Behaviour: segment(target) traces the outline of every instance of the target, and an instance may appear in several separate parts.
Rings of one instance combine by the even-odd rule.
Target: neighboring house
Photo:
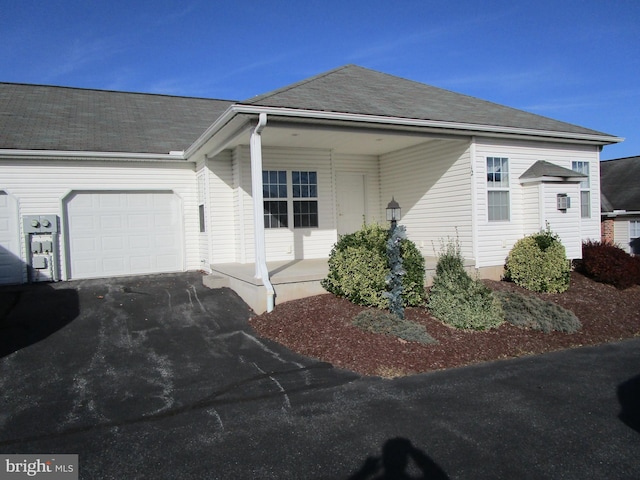
[[[456,237],[468,262],[484,276],[500,276],[507,253],[519,238],[549,226],[561,237],[570,258],[580,258],[582,240],[600,238],[599,154],[603,146],[621,141],[618,137],[356,66],[348,65],[269,93],[240,102],[16,84],[0,84],[0,260],[9,265],[0,276],[5,284],[52,276],[61,280],[201,269],[223,278],[258,312],[272,307],[274,289],[279,301],[319,292],[318,280],[326,273],[326,260],[339,235],[357,230],[364,222],[385,222],[385,207],[393,196],[402,208],[401,224],[431,263],[442,242]],[[59,223],[59,232],[52,235],[37,222],[48,215]],[[55,249],[58,258],[46,262],[47,247]]]
[[[601,184],[602,240],[619,246],[629,253],[640,255],[640,156],[603,161],[600,165]]]

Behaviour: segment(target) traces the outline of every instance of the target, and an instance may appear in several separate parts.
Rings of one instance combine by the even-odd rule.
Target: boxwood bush
[[[378,224],[365,224],[360,230],[354,233],[341,236],[331,251],[329,258],[329,272],[327,277],[321,281],[321,285],[329,292],[348,299],[356,304],[381,308],[387,308],[390,300],[382,294],[387,291],[386,278],[389,271],[386,249],[389,230]],[[407,239],[401,241],[401,254],[406,275],[402,278],[404,306],[418,306],[424,304],[425,295],[424,274],[424,258],[414,243]]]
[[[640,284],[640,257],[634,257],[630,255],[618,246],[601,242],[589,241],[582,244],[582,259],[579,263],[579,268],[581,272],[599,282],[610,284],[619,289],[626,289],[636,284]]]
[[[432,314],[441,321],[456,328],[479,330],[484,330],[497,327],[504,322],[503,314],[500,303],[490,290],[480,280],[471,278],[464,268],[464,260],[461,254],[459,243],[449,242],[438,257],[435,276],[429,293],[427,306]]]
[[[517,241],[507,257],[505,278],[529,290],[540,292],[558,293],[566,291],[569,287],[570,279],[570,263],[567,258],[565,249],[558,237],[548,229],[535,234],[527,236]]]

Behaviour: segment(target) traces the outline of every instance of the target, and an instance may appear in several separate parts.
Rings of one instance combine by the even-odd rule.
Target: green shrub
[[[579,330],[582,326],[578,318],[570,311],[554,303],[536,297],[524,295],[516,292],[507,292],[503,291],[494,293],[501,302],[506,321],[516,326],[538,330],[548,333],[552,331],[557,331],[573,333]]]
[[[428,302],[428,307],[432,314],[441,321],[456,328],[479,330],[484,330],[497,327],[504,322],[502,310],[499,302],[494,296],[490,289],[477,279],[472,279],[464,269],[464,261],[457,243],[449,242],[439,256],[432,288],[429,293]]]
[[[588,241],[582,244],[582,259],[580,263],[580,270],[588,276],[599,282],[610,284],[621,290],[628,288],[636,284],[640,284],[640,258],[632,256],[619,247],[608,243]]]
[[[378,224],[369,224],[353,234],[341,236],[330,253],[328,276],[320,283],[326,290],[336,295],[344,297],[357,304],[379,308],[388,308],[389,300],[383,295],[387,288],[385,278],[389,272],[386,250],[386,243],[389,231]],[[405,306],[418,306],[424,303],[425,292],[424,281],[424,258],[412,241],[406,239],[401,242],[401,253],[406,274],[403,278],[403,294]]]
[[[535,234],[531,235],[518,240],[507,257],[505,278],[529,290],[537,292],[547,292],[558,293],[566,291],[569,287],[570,277],[570,264],[567,258],[565,249],[557,236],[548,229]]]
[[[431,344],[438,343],[435,339],[428,334],[424,326],[414,322],[405,319],[401,319],[395,315],[385,311],[368,309],[361,312],[353,318],[352,324],[364,330],[380,334],[392,335],[407,341],[411,341],[426,344]]]

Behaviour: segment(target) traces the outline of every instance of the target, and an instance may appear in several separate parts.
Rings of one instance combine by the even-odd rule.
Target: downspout
[[[263,203],[262,160],[262,154],[261,133],[267,122],[267,113],[259,113],[259,120],[257,125],[251,134],[250,143],[253,206],[254,228],[255,256],[255,278],[261,279],[267,293],[267,312],[271,312],[274,307],[275,291],[269,279],[269,275],[266,263],[266,254]]]

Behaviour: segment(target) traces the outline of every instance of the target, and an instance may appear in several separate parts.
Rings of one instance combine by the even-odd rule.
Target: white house
[[[274,295],[281,301],[319,292],[318,280],[326,274],[326,260],[339,235],[357,230],[365,222],[385,222],[385,206],[393,196],[402,208],[402,224],[426,257],[433,257],[443,239],[458,238],[467,261],[484,276],[499,276],[509,250],[519,238],[549,225],[561,238],[571,259],[580,257],[582,240],[600,238],[599,154],[603,146],[621,141],[618,137],[352,65],[348,65],[242,102],[17,84],[0,84],[0,283],[55,279],[63,280],[202,269],[238,291],[257,312],[272,308]]]

